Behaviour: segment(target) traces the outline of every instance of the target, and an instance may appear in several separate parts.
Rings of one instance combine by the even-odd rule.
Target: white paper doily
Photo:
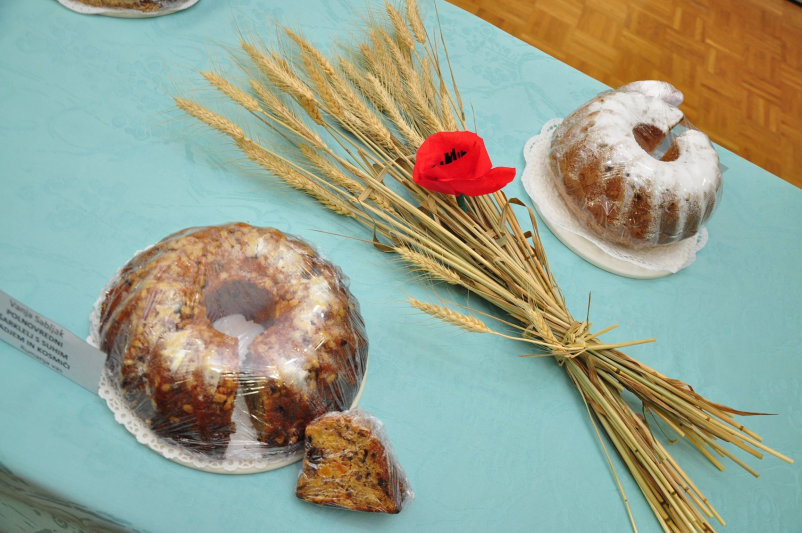
[[[534,203],[537,211],[551,231],[571,250],[590,263],[611,273],[637,279],[653,279],[676,273],[694,262],[697,252],[704,247],[708,239],[707,229],[703,228],[696,236],[671,244],[640,250],[634,250],[604,241],[583,226],[566,205],[551,177],[548,165],[548,153],[553,132],[563,119],[552,119],[545,124],[540,133],[527,141],[524,150],[526,165],[522,178],[525,189]]]
[[[278,469],[296,462],[303,458],[304,452],[303,445],[299,446],[298,451],[289,456],[285,453],[277,453],[275,457],[266,457],[262,459],[228,459],[214,460],[191,453],[176,445],[166,442],[155,434],[148,425],[132,412],[124,400],[121,392],[104,371],[99,384],[99,393],[114,414],[115,420],[126,428],[140,443],[173,462],[202,471],[223,474],[247,474],[263,472]],[[363,392],[370,363],[366,363],[362,383],[351,408],[357,407]]]
[[[71,10],[82,14],[101,15],[119,18],[148,18],[168,15],[188,8],[196,4],[200,0],[175,0],[170,2],[166,2],[164,7],[158,11],[154,12],[144,12],[134,9],[115,8],[90,6],[74,0],[56,0],[63,6]]]
[[[211,473],[226,474],[247,474],[264,472],[281,468],[301,460],[304,454],[303,442],[297,445],[298,450],[289,455],[280,449],[265,452],[264,458],[231,459],[227,458],[216,460],[191,453],[179,446],[165,441],[156,435],[144,421],[131,411],[124,399],[122,392],[105,370],[101,377],[98,389],[99,396],[105,400],[117,422],[125,427],[139,442],[167,459],[187,467]],[[90,315],[90,334],[86,339],[89,344],[99,349],[100,309],[108,290],[117,282],[122,270],[121,266],[100,293]],[[350,408],[357,407],[363,393],[369,370],[369,359],[365,365],[362,381],[356,396]],[[134,257],[153,247],[149,246],[144,249],[136,252]]]

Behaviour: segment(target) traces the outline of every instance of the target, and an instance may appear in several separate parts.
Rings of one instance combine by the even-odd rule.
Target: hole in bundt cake
[[[687,124],[681,123],[670,130],[667,135],[663,135],[659,129],[653,126],[646,124],[639,124],[633,130],[633,134],[637,143],[640,147],[654,158],[664,162],[669,162],[677,160],[681,154],[675,141],[678,136],[688,129]]]
[[[232,280],[210,285],[203,291],[202,298],[206,311],[207,318],[213,323],[219,319],[231,315],[240,314],[247,320],[265,326],[276,317],[276,300],[270,292],[248,281],[240,280]]]
[[[246,395],[255,393],[263,384],[263,380],[251,373],[241,370],[249,352],[249,346],[265,329],[261,325],[248,320],[240,313],[228,315],[213,322],[212,326],[218,331],[238,340],[238,356],[240,372],[237,377],[239,382],[239,388],[236,393],[232,415],[232,423],[234,430],[230,435],[225,457],[233,460],[243,454],[247,457],[253,450],[252,442],[255,438],[252,415],[248,411]]]
[[[246,280],[210,280],[201,297],[206,310],[206,315],[214,329],[237,340],[239,365],[240,371],[238,375],[239,387],[236,393],[231,419],[234,430],[230,435],[225,454],[225,458],[234,459],[241,457],[247,457],[254,449],[252,442],[255,438],[253,420],[248,408],[246,396],[253,394],[264,385],[264,380],[248,371],[243,367],[249,352],[250,345],[274,319],[278,311],[276,299],[270,292]]]
[[[674,161],[678,159],[680,154],[679,148],[675,142],[672,143],[669,149],[663,156],[660,160],[666,162]]]
[[[633,128],[633,134],[638,145],[645,151],[650,154],[659,146],[665,136],[665,134],[657,127],[650,124],[640,123]]]

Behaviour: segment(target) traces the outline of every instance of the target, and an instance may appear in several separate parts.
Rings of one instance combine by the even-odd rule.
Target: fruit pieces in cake
[[[380,421],[368,413],[358,408],[343,412],[328,413],[319,417],[306,427],[305,454],[303,468],[299,476],[296,492],[298,498],[315,504],[338,507],[365,512],[399,513],[405,505],[409,504],[413,496],[407,477],[395,457]]]

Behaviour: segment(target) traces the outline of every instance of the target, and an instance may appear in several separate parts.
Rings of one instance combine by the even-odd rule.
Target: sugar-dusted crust
[[[667,83],[647,81],[634,83],[596,97],[567,117],[553,134],[549,158],[550,169],[558,189],[572,212],[591,229],[608,240],[633,248],[672,243],[695,235],[711,215],[719,197],[722,184],[717,155],[706,135],[697,130],[688,130],[675,138],[670,149],[660,161],[650,155],[683,116],[678,107],[683,95]]]
[[[107,294],[100,312],[100,348],[109,354],[107,366],[119,383],[132,410],[150,424],[156,434],[192,450],[220,458],[235,427],[231,420],[237,394],[243,394],[259,441],[271,447],[283,447],[302,440],[306,423],[326,411],[349,407],[357,393],[367,358],[367,343],[357,305],[349,293],[339,271],[305,244],[271,228],[256,228],[242,223],[223,226],[189,229],[173,235],[129,261]],[[240,363],[237,340],[212,328],[212,321],[237,312],[267,328],[252,342],[249,355]]]
[[[406,477],[389,448],[381,429],[368,414],[357,409],[343,413],[331,413],[324,415],[307,426],[304,466],[298,480],[296,496],[308,502],[366,512],[379,512],[395,514],[401,511],[409,494]]]

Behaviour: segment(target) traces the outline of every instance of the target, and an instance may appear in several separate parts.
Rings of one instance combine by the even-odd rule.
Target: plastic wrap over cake
[[[367,366],[368,344],[357,302],[348,290],[347,280],[337,267],[320,257],[309,244],[271,228],[259,228],[240,223],[214,227],[192,228],[174,234],[135,256],[109,285],[98,312],[97,337],[100,349],[107,353],[107,375],[120,389],[132,413],[143,420],[159,438],[195,454],[211,458],[285,457],[302,449],[306,425],[321,414],[350,408],[357,397]]]
[[[676,242],[696,235],[713,213],[721,197],[722,179],[718,156],[707,135],[692,126],[678,107],[683,99],[683,94],[668,83],[657,81],[641,81],[602,93],[568,116],[555,131],[549,152],[549,167],[558,190],[570,209],[588,228],[609,241],[633,248],[643,248]]]
[[[314,504],[337,507],[356,511],[397,514],[414,499],[409,480],[398,462],[381,420],[358,408],[339,413],[326,413],[311,423],[307,431],[304,463],[298,479],[296,493],[297,497]]]
[[[199,0],[57,0],[68,9],[84,14],[101,15],[125,18],[143,18],[166,15],[186,9],[196,4]]]

